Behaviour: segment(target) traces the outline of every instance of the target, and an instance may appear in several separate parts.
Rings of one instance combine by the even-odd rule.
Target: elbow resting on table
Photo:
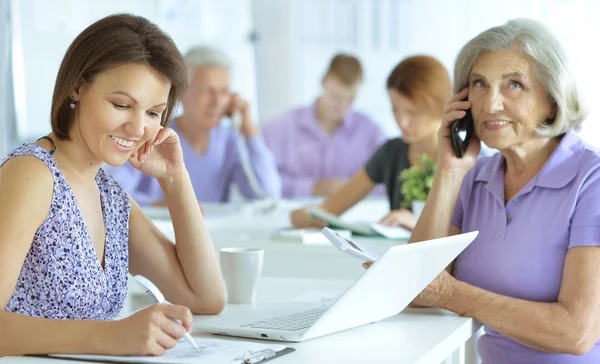
[[[225,307],[226,302],[225,297],[223,293],[219,294],[216,294],[211,297],[207,299],[206,297],[200,298],[196,298],[193,303],[189,308],[193,314],[198,315],[215,315],[221,313]]]

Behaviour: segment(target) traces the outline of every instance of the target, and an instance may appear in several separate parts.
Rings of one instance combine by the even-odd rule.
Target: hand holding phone
[[[457,157],[462,158],[465,153],[468,146],[474,133],[474,123],[471,111],[470,109],[465,110],[466,114],[463,118],[455,120],[452,124],[451,129],[451,135],[452,143],[455,153]],[[466,132],[466,136],[463,141],[460,135],[461,132]],[[464,101],[468,101],[465,98]]]
[[[254,124],[251,119],[250,104],[245,100],[241,98],[238,94],[232,93],[230,96],[230,100],[228,105],[226,108],[224,115],[229,117],[232,121],[232,125],[242,133],[247,140],[259,134],[259,129]]]

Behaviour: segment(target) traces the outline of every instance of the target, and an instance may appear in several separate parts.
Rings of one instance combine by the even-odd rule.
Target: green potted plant
[[[401,201],[401,206],[405,208],[410,208],[417,219],[420,216],[432,184],[436,168],[436,164],[426,155],[422,155],[416,165],[404,170],[400,173],[399,178],[402,182],[401,191],[404,197],[403,201]]]

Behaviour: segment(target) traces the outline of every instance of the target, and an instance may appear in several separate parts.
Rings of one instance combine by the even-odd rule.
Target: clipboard
[[[275,351],[270,349],[265,350],[261,352],[255,352],[242,359],[242,364],[253,364],[266,362],[277,358],[295,351],[295,349],[290,347],[286,347],[285,349],[279,351]]]
[[[257,353],[253,353],[245,359],[240,359],[239,364],[253,364],[262,363],[276,359],[284,355],[291,353],[295,351],[295,349],[291,347],[286,347],[284,350],[276,351],[274,355],[270,356],[263,356]],[[113,364],[132,363],[147,363],[144,361],[137,361],[139,362],[131,361],[126,362],[102,359],[82,358],[81,356],[75,357],[52,356],[44,355],[32,355],[32,357],[37,357],[47,359],[65,360],[70,361],[97,363],[109,363]],[[152,361],[152,363],[165,364],[174,364],[174,361]]]

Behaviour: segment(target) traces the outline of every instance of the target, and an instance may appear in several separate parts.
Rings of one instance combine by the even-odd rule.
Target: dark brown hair
[[[387,90],[393,89],[410,99],[417,106],[423,108],[426,113],[432,116],[441,118],[451,95],[451,83],[448,71],[444,65],[434,57],[423,55],[419,55],[406,58],[401,63],[396,66],[387,79]]]
[[[330,76],[334,77],[346,86],[353,86],[355,83],[363,80],[363,70],[360,61],[354,56],[346,54],[337,54],[332,59],[328,69],[324,77],[328,77]]]
[[[61,139],[69,139],[68,134],[73,122],[73,113],[69,106],[73,92],[83,83],[91,83],[96,75],[107,69],[131,62],[144,63],[149,65],[171,81],[171,86],[167,102],[167,107],[162,116],[161,125],[166,126],[170,120],[176,104],[187,88],[187,74],[183,58],[172,39],[154,24],[142,17],[126,14],[116,14],[104,18],[94,23],[80,33],[69,47],[61,64],[56,81],[52,100],[51,115],[52,130]]]

